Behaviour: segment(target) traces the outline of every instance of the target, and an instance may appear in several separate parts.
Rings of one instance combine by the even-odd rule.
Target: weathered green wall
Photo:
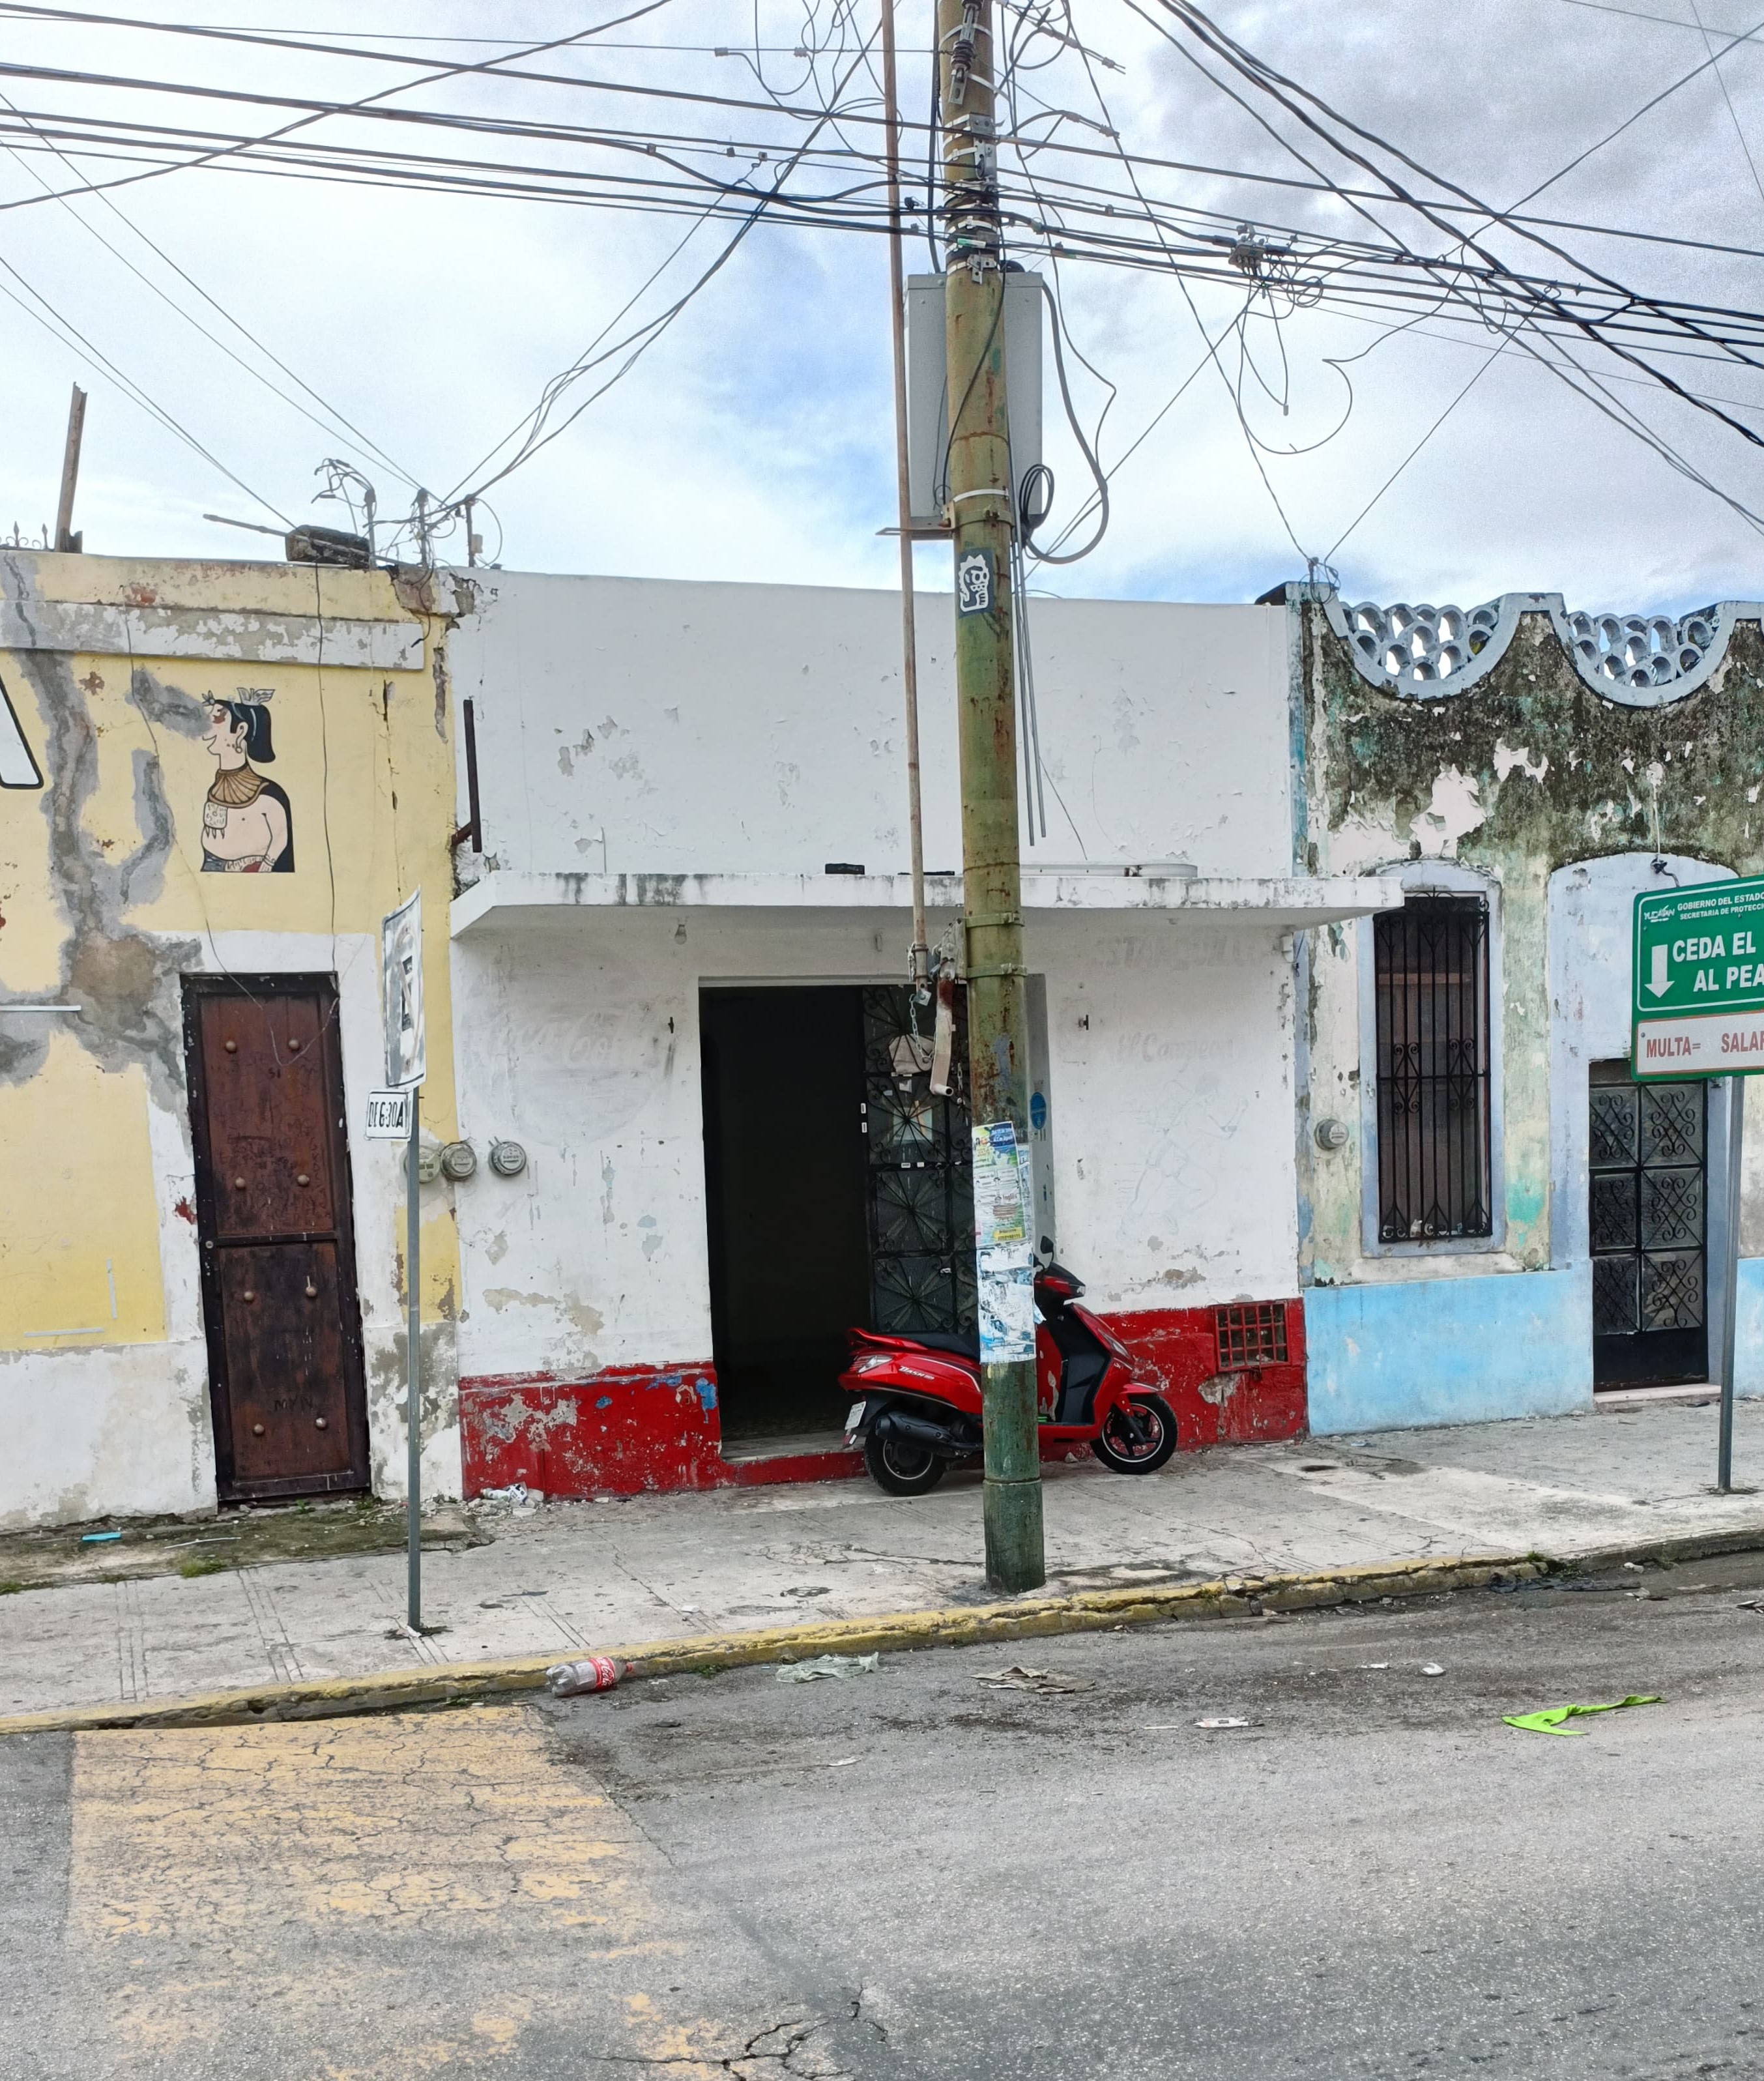
[[[1308,871],[1325,875],[1367,873],[1409,860],[1443,859],[1489,875],[1501,888],[1506,1249],[1366,1258],[1362,1252],[1357,932],[1350,926],[1317,936],[1310,954],[1308,1030],[1310,1098],[1304,1128],[1330,1116],[1348,1125],[1350,1146],[1329,1154],[1304,1132],[1301,1148],[1301,1265],[1317,1284],[1539,1268],[1549,1262],[1550,1170],[1549,1028],[1546,906],[1548,877],[1569,862],[1627,851],[1671,852],[1754,873],[1764,860],[1764,641],[1756,620],[1737,624],[1720,666],[1696,692],[1642,708],[1595,693],[1580,676],[1545,612],[1525,612],[1504,656],[1464,692],[1425,699],[1375,687],[1363,675],[1318,603],[1302,606],[1300,708],[1305,767],[1304,846]]]

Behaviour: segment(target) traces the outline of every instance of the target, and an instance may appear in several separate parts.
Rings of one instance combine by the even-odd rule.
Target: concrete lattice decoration
[[[1712,605],[1676,620],[1669,617],[1573,612],[1566,616],[1571,652],[1583,676],[1594,683],[1615,681],[1634,688],[1666,687],[1695,671],[1724,633],[1720,607]]]
[[[1384,607],[1370,601],[1349,605],[1331,593],[1321,601],[1334,632],[1347,645],[1360,675],[1376,687],[1423,700],[1456,695],[1480,679],[1503,656],[1525,612],[1545,613],[1579,676],[1591,689],[1611,701],[1650,707],[1679,700],[1701,687],[1721,663],[1736,621],[1764,617],[1764,608],[1756,601],[1720,602],[1682,616],[1569,612],[1560,595],[1509,593],[1472,608],[1399,603]]]
[[[1400,603],[1384,608],[1364,601],[1346,611],[1350,639],[1359,653],[1376,671],[1392,682],[1413,684],[1443,681],[1462,673],[1494,636],[1500,620],[1500,603],[1497,600],[1469,609]]]

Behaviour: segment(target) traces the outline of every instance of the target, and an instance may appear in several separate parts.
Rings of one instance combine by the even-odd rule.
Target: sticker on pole
[[[972,1133],[977,1316],[981,1360],[986,1365],[1032,1361],[1035,1356],[1033,1259],[1029,1241],[1028,1167],[1011,1121],[975,1125]]]
[[[411,1091],[409,1088],[399,1090],[380,1090],[372,1091],[368,1095],[364,1133],[366,1139],[404,1141],[409,1139],[411,1120]]]
[[[1754,1074],[1764,1070],[1764,877],[1637,894],[1633,911],[1632,1072],[1637,1082]]]
[[[386,1080],[388,1086],[401,1089],[421,1085],[426,1075],[426,1045],[422,983],[421,889],[384,919],[382,927],[382,970]]]
[[[994,588],[993,570],[990,553],[982,549],[964,553],[957,560],[956,578],[958,614],[963,616],[990,612],[993,604]]]

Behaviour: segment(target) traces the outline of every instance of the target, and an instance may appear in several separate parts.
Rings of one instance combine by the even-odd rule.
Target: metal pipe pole
[[[420,1318],[420,1200],[419,1159],[420,1087],[411,1087],[410,1116],[407,1159],[407,1232],[406,1268],[408,1291],[407,1423],[407,1625],[412,1633],[422,1631],[420,1521],[421,1487]]]
[[[1010,570],[1015,519],[1010,469],[1004,326],[1004,279],[995,148],[992,0],[937,0],[943,136],[949,500],[954,536],[970,1095],[976,1146],[986,1129],[1010,1124],[1021,1157],[1027,1158],[1027,975],[1023,961]],[[988,1582],[1009,1592],[1040,1586],[1045,1570],[1035,1365],[1031,1356],[984,1363],[985,1541]]]
[[[887,131],[887,187],[889,214],[888,250],[903,645],[903,663],[913,919],[910,974],[915,988],[929,983],[929,951],[925,899],[913,539],[911,536],[905,326],[905,293],[900,184],[901,125],[898,103],[893,0],[880,0]]]
[[[1720,1346],[1721,1357],[1717,1490],[1724,1495],[1731,1491],[1736,1360],[1737,1285],[1740,1257],[1741,1205],[1741,1174],[1743,1154],[1744,1096],[1746,1078],[1736,1075],[1728,1079],[1727,1176],[1727,1261]]]

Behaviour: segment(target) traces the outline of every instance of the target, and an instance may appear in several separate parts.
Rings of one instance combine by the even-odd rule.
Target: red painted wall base
[[[725,1487],[855,1476],[863,1471],[859,1455],[839,1450],[732,1462],[723,1459],[714,1365],[704,1361],[668,1366],[615,1366],[582,1381],[539,1373],[464,1377],[459,1386],[465,1495],[469,1498],[520,1482],[548,1496],[564,1498]],[[1296,1299],[1283,1305],[1288,1358],[1284,1363],[1223,1371],[1214,1309],[1139,1311],[1107,1317],[1111,1327],[1136,1357],[1140,1380],[1165,1394],[1174,1410],[1181,1448],[1275,1441],[1302,1433],[1306,1416],[1303,1310]]]
[[[1304,1305],[1296,1298],[1283,1302],[1287,1360],[1228,1371],[1220,1368],[1216,1309],[1140,1311],[1107,1316],[1109,1326],[1138,1360],[1137,1377],[1145,1384],[1161,1388],[1175,1412],[1181,1449],[1191,1450],[1219,1444],[1270,1443],[1301,1435],[1306,1427],[1307,1407]]]

